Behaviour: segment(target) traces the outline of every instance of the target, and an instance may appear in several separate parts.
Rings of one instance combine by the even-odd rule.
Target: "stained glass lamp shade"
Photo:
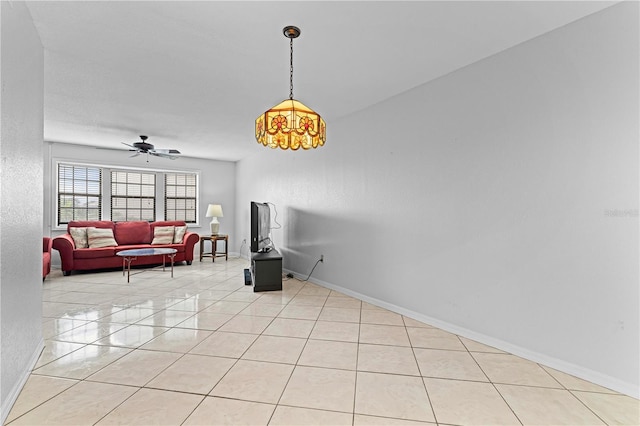
[[[287,99],[267,111],[256,119],[255,128],[257,141],[267,147],[296,150],[300,148],[309,149],[324,145],[326,138],[326,124],[319,114],[315,112],[297,100],[293,99]]]

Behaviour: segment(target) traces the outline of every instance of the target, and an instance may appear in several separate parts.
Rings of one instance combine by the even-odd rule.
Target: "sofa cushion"
[[[87,227],[87,232],[89,248],[113,247],[118,245],[114,237],[112,229],[104,228]]]
[[[69,232],[74,242],[76,248],[88,248],[88,244],[87,229],[86,227],[70,227]]]
[[[151,229],[152,235],[153,233],[155,228],[161,226],[183,226],[187,225],[185,221],[155,221],[157,222],[152,222],[150,223]]]
[[[152,245],[167,244],[171,244],[173,241],[175,229],[175,226],[158,226],[154,228],[154,237],[151,243]]]
[[[148,244],[151,242],[151,230],[149,222],[145,221],[130,221],[128,222],[117,222],[115,225],[114,235],[118,245],[125,245]]]
[[[183,241],[183,239],[187,229],[187,226],[176,226],[175,229],[173,241],[174,244],[181,244]]]
[[[89,259],[100,258],[111,257],[115,256],[115,247],[104,247],[106,248],[80,249],[74,251],[74,259]]]

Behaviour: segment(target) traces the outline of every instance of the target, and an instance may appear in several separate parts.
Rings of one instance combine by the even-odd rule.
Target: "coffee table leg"
[[[135,257],[126,257],[122,258],[127,262],[127,281],[129,284],[130,280],[130,269],[131,263],[134,259],[135,261]],[[123,273],[124,275],[124,270]]]
[[[171,261],[171,275],[172,279],[174,277],[173,273],[174,267],[174,261],[175,253],[170,255],[169,254]]]

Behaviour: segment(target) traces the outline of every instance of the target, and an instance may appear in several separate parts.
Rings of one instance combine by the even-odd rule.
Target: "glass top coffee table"
[[[129,282],[131,273],[130,274],[131,263],[139,257],[162,255],[162,270],[165,271],[165,256],[169,257],[171,261],[171,276],[173,279],[173,274],[174,258],[177,252],[177,249],[167,248],[147,248],[143,249],[138,249],[124,250],[115,254],[123,258],[123,277],[126,269],[127,275],[127,282]]]

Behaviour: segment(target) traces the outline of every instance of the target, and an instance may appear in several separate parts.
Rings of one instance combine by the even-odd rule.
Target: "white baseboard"
[[[44,340],[41,339],[33,353],[28,363],[28,368],[22,372],[20,378],[10,391],[4,401],[2,401],[0,412],[0,424],[4,424],[6,419],[8,416],[10,411],[17,399],[35,365],[36,365],[38,359],[44,348]]]
[[[637,399],[640,398],[640,389],[635,385],[584,367],[524,348],[514,344],[463,328],[435,318],[403,308],[381,300],[314,278],[309,278],[310,282],[345,294],[427,324],[498,349],[571,375]],[[288,270],[284,270],[285,273],[290,272],[303,281],[306,277]]]

